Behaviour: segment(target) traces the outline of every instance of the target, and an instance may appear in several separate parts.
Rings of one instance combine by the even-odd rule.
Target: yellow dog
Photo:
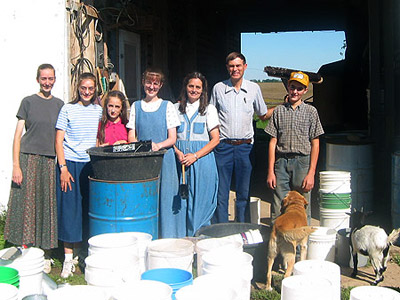
[[[301,247],[300,260],[306,259],[307,239],[310,234],[317,229],[307,225],[307,217],[305,208],[308,204],[307,200],[302,195],[296,191],[290,191],[283,200],[282,207],[283,212],[276,220],[273,226],[269,241],[268,264],[266,289],[271,291],[271,274],[274,261],[278,253],[281,253],[283,257],[284,263],[287,267],[284,277],[287,277],[291,275],[295,261],[296,247],[299,243]]]

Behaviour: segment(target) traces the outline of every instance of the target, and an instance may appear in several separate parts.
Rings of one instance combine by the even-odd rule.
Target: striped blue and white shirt
[[[65,131],[63,147],[66,161],[67,160],[78,162],[86,162],[90,161],[90,157],[86,152],[86,150],[96,145],[96,141],[98,126],[102,113],[102,107],[96,104],[92,104],[85,106],[78,103],[74,104],[65,104],[60,111],[56,125],[56,129]]]

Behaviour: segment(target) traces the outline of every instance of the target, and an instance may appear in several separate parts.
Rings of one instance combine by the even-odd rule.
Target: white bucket
[[[392,289],[384,287],[374,286],[361,286],[353,288],[350,292],[350,300],[374,300],[378,299],[391,300],[399,300],[400,298],[400,293]]]
[[[198,276],[202,276],[202,266],[203,264],[202,255],[210,251],[223,251],[224,253],[237,252],[243,252],[243,245],[239,242],[226,239],[214,238],[211,238],[198,241],[195,246],[195,251],[197,255],[197,272]]]
[[[350,215],[347,215],[351,212],[350,208],[348,209],[329,209],[320,207],[320,226],[334,229],[337,231],[340,229],[344,228],[348,228],[350,225]]]
[[[141,280],[123,285],[112,293],[112,299],[120,300],[144,299],[149,300],[171,300],[171,296],[173,292],[172,288],[167,284],[159,281],[147,280]]]
[[[125,232],[120,234],[125,235],[126,235],[135,237],[137,240],[137,244],[138,252],[140,267],[140,274],[146,271],[145,262],[145,258],[146,250],[148,245],[152,240],[152,235],[148,233],[140,232]]]
[[[351,193],[351,173],[344,171],[322,171],[319,173],[320,177],[320,189],[328,193]]]
[[[324,227],[319,227],[316,231],[309,235],[307,257],[307,259],[325,260],[329,261],[334,262],[335,258],[336,230],[330,228]]]
[[[50,291],[47,296],[49,300],[109,300],[110,296],[109,292],[101,288],[93,286],[83,285],[70,285]]]
[[[248,282],[252,281],[253,275],[253,268],[252,263],[248,265],[224,266],[216,267],[213,268],[206,265],[203,265],[203,273],[204,275],[213,274],[232,274],[237,277],[247,281]]]
[[[353,262],[350,244],[350,236],[351,228],[343,228],[337,231],[336,253],[335,262],[341,266],[345,267],[349,267],[353,268]],[[357,253],[358,261],[358,267],[364,267],[368,261],[368,257]]]
[[[205,274],[194,279],[193,284],[201,288],[206,289],[210,289],[216,290],[217,288],[223,290],[234,290],[236,295],[237,300],[250,300],[251,284],[251,280],[249,275],[245,276],[239,275],[237,271],[225,270],[219,270],[217,273],[215,270],[211,272],[206,269],[204,272]],[[247,267],[247,272],[245,269],[245,273],[252,272],[252,267]],[[246,279],[242,277],[247,277]]]
[[[17,300],[18,298],[18,288],[10,284],[2,283],[0,283],[0,291],[1,299],[6,300]]]
[[[250,197],[249,201],[250,219],[250,223],[255,224],[260,224],[261,212],[261,199],[257,197]],[[232,215],[234,216],[234,220],[237,216],[236,198],[234,198],[233,201],[233,211]],[[231,213],[228,214],[231,215]]]
[[[203,255],[203,269],[207,269],[211,271],[216,270],[225,269],[223,270],[230,269],[236,269],[236,272],[242,273],[242,270],[238,270],[237,268],[243,268],[247,266],[252,266],[253,257],[249,254],[245,252],[232,252],[228,253],[217,251],[209,251]]]
[[[236,291],[231,288],[222,288],[219,286],[212,284],[207,287],[203,288],[193,285],[186,286],[178,290],[175,295],[176,300],[206,300],[204,299],[211,300],[238,300]]]
[[[257,197],[250,197],[250,204],[249,202],[250,208],[250,222],[254,224],[260,224],[261,210],[261,199]]]
[[[209,251],[203,255],[203,261],[202,274],[206,275],[209,274],[215,274],[220,276],[224,276],[227,274],[236,278],[238,278],[244,281],[239,295],[238,295],[240,299],[245,300],[250,300],[251,282],[253,275],[253,268],[252,264],[253,258],[250,254],[243,252],[236,252],[226,253],[219,251]]]
[[[44,251],[38,248],[32,247],[27,249],[24,249],[22,255],[14,260],[11,264],[7,265],[7,266],[18,270],[20,278],[19,294],[18,297],[22,298],[27,295],[36,294],[42,294],[42,284],[44,264]],[[9,248],[0,251],[0,256],[6,252]]]
[[[309,275],[295,275],[282,279],[281,300],[308,300],[313,299],[336,300],[335,295],[332,291],[333,287],[332,283],[328,279],[321,277]]]
[[[49,275],[43,272],[42,274],[43,278],[42,283],[42,293],[46,295],[47,295],[49,291],[57,289],[58,287],[57,283],[51,278],[50,279]]]
[[[121,255],[121,253],[125,253],[123,254],[138,256],[137,238],[133,236],[129,235],[125,235],[120,233],[106,233],[91,237],[88,241],[89,246],[88,253],[90,255],[101,252],[102,253],[106,252],[112,254],[116,256]]]
[[[341,294],[341,286],[340,267],[336,264],[328,261],[316,260],[304,260],[295,263],[293,273],[295,275],[309,275],[326,278],[332,283],[332,291],[336,296],[332,299],[340,300]]]
[[[344,171],[351,172],[351,182],[352,204],[352,208],[359,210],[370,211],[372,208],[374,193],[374,188],[376,180],[374,180],[374,165],[373,167],[374,157],[373,152],[374,145],[367,140],[359,143],[351,142],[342,139],[337,140],[332,140],[326,144],[326,169],[334,171]]]
[[[230,274],[224,274],[222,277],[221,274],[206,274],[208,275],[197,276],[193,281],[193,285],[200,289],[207,289],[216,290],[218,289],[223,291],[232,290],[236,293],[236,298],[231,299],[241,300],[248,299],[248,294],[243,295],[243,291],[247,286],[247,281],[237,276]]]
[[[96,253],[85,258],[86,267],[85,268],[85,280],[90,285],[109,288],[116,287],[125,282],[135,281],[140,279],[140,271],[139,258],[136,256],[115,256],[108,253]]]
[[[194,251],[194,245],[190,240],[180,239],[167,238],[152,241],[148,244],[146,255],[146,270],[149,270],[159,268],[176,268],[185,270],[192,273],[192,267]]]

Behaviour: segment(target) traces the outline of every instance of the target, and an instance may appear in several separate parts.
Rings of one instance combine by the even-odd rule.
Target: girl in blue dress
[[[185,231],[180,226],[186,216],[184,208],[179,201],[178,192],[178,188],[179,184],[176,169],[176,165],[173,148],[176,141],[176,127],[180,124],[176,110],[171,102],[158,97],[158,93],[164,82],[164,76],[161,71],[154,69],[147,69],[143,74],[142,83],[146,97],[142,100],[136,101],[132,107],[129,122],[126,127],[130,129],[128,135],[128,141],[133,142],[139,140],[152,140],[152,150],[157,151],[165,148],[167,151],[164,155],[161,172],[160,179],[159,210],[160,229],[159,236],[163,238],[176,238],[185,236]]]
[[[208,104],[207,89],[207,81],[201,73],[195,72],[189,74],[184,78],[182,90],[180,95],[179,102],[175,105],[178,112],[181,125],[178,127],[175,151],[178,162],[186,167],[186,180],[189,191],[189,196],[187,200],[187,217],[184,226],[187,236],[193,236],[197,230],[203,226],[209,225],[217,204],[218,175],[213,150],[219,143],[219,122],[217,110],[213,105]]]

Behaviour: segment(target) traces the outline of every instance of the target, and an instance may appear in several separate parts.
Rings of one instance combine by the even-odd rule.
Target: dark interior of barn
[[[388,219],[392,218],[393,226],[400,227],[400,197],[398,177],[400,166],[398,161],[400,123],[397,113],[400,105],[395,100],[398,96],[396,85],[399,80],[400,26],[397,16],[400,11],[400,5],[397,1],[359,0],[309,0],[300,2],[290,0],[272,1],[256,0],[242,1],[232,0],[208,1],[156,0],[152,1],[140,0],[98,0],[84,2],[98,9],[104,38],[109,50],[109,55],[116,71],[121,73],[121,54],[120,31],[132,32],[140,37],[139,73],[126,78],[121,74],[126,86],[141,79],[135,78],[149,66],[157,66],[165,72],[167,80],[162,92],[164,98],[176,99],[180,90],[182,79],[188,72],[196,70],[206,75],[210,87],[227,76],[224,63],[227,53],[240,50],[240,34],[246,32],[263,32],[312,31],[335,30],[345,32],[347,46],[345,59],[322,66],[318,72],[325,78],[322,84],[314,85],[314,96],[313,103],[317,108],[326,133],[333,134],[340,132],[362,132],[358,139],[350,141],[356,145],[370,144],[372,150],[370,174],[373,187],[369,191],[373,200],[372,209]],[[128,98],[135,100],[140,97],[140,89],[136,89]]]

